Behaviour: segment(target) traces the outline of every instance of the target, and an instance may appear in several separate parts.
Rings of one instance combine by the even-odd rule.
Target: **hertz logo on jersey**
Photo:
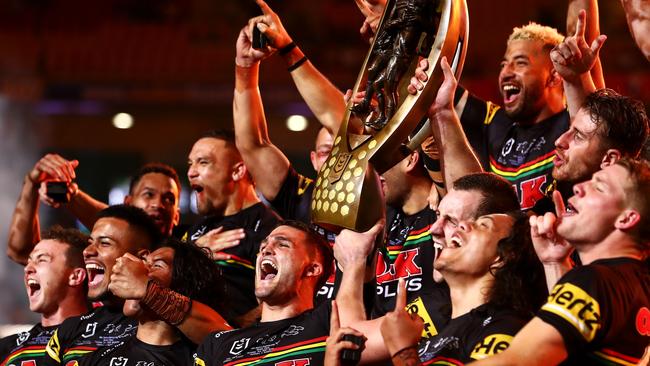
[[[412,314],[416,314],[422,318],[424,322],[424,326],[422,334],[422,338],[429,338],[439,334],[430,316],[425,307],[421,297],[418,297],[406,306],[406,311]]]
[[[483,359],[501,352],[508,348],[513,338],[513,336],[505,334],[493,334],[486,337],[480,342],[475,346],[470,356],[472,359],[477,360]]]
[[[601,325],[600,308],[598,302],[582,289],[570,283],[563,283],[555,286],[546,304],[542,306],[542,310],[550,312],[561,317],[576,328],[587,342],[592,341]]]

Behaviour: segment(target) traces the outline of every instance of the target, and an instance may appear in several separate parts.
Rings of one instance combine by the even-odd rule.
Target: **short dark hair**
[[[589,113],[590,118],[596,125],[600,134],[604,139],[607,147],[618,149],[624,156],[634,158],[638,157],[648,137],[649,121],[643,104],[639,101],[622,95],[611,89],[605,89],[598,90],[588,95],[584,103],[584,107]]]
[[[225,141],[228,145],[232,145],[232,147],[236,148],[235,138],[235,134],[233,129],[227,128],[223,128],[219,129],[215,129],[204,132],[199,138],[213,138]]]
[[[636,229],[633,233],[642,246],[644,250],[650,250],[650,163],[645,160],[630,159],[624,158],[619,160],[616,164],[625,168],[629,175],[632,184],[624,187],[627,203],[631,202],[633,207],[637,209],[641,217]]]
[[[505,213],[518,210],[520,209],[519,200],[515,191],[510,182],[492,173],[486,173],[482,172],[478,173],[469,174],[458,179],[453,183],[453,190],[470,191],[479,191],[483,197],[474,217],[497,213]]]
[[[160,244],[161,238],[161,234],[160,230],[156,225],[152,218],[143,210],[137,207],[123,204],[110,206],[100,211],[97,215],[97,219],[106,218],[116,218],[127,222],[131,226],[143,232],[149,240],[147,243],[136,243],[142,248],[153,250]]]
[[[170,289],[210,307],[218,312],[223,312],[229,309],[224,308],[224,300],[226,295],[225,284],[220,267],[215,263],[211,257],[211,252],[206,248],[197,247],[194,243],[186,243],[174,238],[166,238],[160,245],[160,247],[169,247],[174,249],[174,256],[172,268],[172,275]]]
[[[68,245],[65,255],[67,265],[72,268],[76,268],[78,267],[85,268],[83,252],[89,242],[89,236],[74,228],[64,228],[59,225],[54,225],[41,234],[41,240],[54,240]]]
[[[172,167],[162,163],[155,162],[151,163],[144,164],[133,176],[132,174],[129,187],[129,194],[133,194],[133,191],[144,175],[151,173],[157,173],[162,174],[174,180],[176,184],[179,194],[181,190],[181,185],[179,177],[175,169]]]
[[[495,278],[493,287],[489,289],[487,297],[491,303],[499,307],[506,307],[530,318],[544,303],[548,295],[543,267],[534,250],[530,232],[529,220],[527,215],[518,210],[508,213],[515,220],[509,235],[498,242],[497,249],[498,261],[491,266],[490,271]]]
[[[322,261],[323,272],[316,283],[315,291],[318,291],[326,282],[332,273],[333,269],[334,257],[332,248],[326,239],[312,227],[302,222],[294,220],[284,220],[279,222],[277,226],[288,226],[303,232],[305,234],[307,242],[311,243],[316,252]]]

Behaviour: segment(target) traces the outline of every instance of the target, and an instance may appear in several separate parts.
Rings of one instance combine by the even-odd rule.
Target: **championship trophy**
[[[429,122],[421,123],[444,78],[439,63],[445,55],[458,79],[465,59],[469,27],[466,0],[388,0],[374,40],[353,89],[354,93],[365,91],[364,99],[358,103],[348,102],[345,115],[334,142],[331,154],[318,173],[311,204],[312,222],[336,232],[345,227],[360,232],[369,230],[383,214],[384,204],[378,175],[389,169],[418,147],[431,133]],[[430,66],[427,71],[429,78],[423,89],[415,95],[409,95],[406,89],[419,61],[418,56],[427,57]],[[372,106],[373,96],[377,102],[377,109]]]

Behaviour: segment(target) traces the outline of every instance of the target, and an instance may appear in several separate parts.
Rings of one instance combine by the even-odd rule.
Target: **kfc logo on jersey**
[[[244,351],[248,346],[250,339],[251,338],[245,338],[240,340],[233,342],[232,346],[230,350],[230,354],[235,355],[237,355]]]
[[[310,365],[310,360],[308,359],[300,359],[296,360],[293,360],[283,361],[276,363],[275,362],[275,366],[305,366]]]
[[[113,357],[110,362],[109,366],[126,366],[127,362],[128,362],[128,358],[123,357],[119,356],[121,357]]]

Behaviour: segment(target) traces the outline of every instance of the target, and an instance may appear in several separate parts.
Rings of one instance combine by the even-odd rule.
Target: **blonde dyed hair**
[[[535,41],[535,40],[543,42],[545,48],[549,50],[561,43],[565,37],[554,28],[548,26],[544,26],[534,22],[531,22],[523,27],[515,27],[509,37],[507,42],[508,46],[512,41],[521,40],[528,40]]]

